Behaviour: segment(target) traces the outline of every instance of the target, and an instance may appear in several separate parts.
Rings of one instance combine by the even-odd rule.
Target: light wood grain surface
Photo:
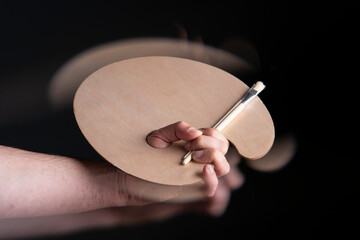
[[[180,120],[185,121],[197,128],[213,126],[227,111],[249,89],[243,82],[224,71],[206,64],[186,59],[170,57],[142,57],[117,62],[102,68],[91,75],[83,82],[76,93],[74,101],[74,110],[76,119],[81,130],[89,142],[103,157],[117,167],[134,176],[152,182],[169,185],[182,185],[195,183],[201,180],[203,164],[191,162],[185,166],[181,164],[181,158],[186,152],[183,148],[183,142],[176,143],[165,149],[156,149],[148,145],[145,140],[146,135],[151,131]],[[256,159],[265,155],[271,147],[274,139],[274,127],[270,114],[260,99],[256,97],[243,111],[236,119],[223,130],[223,134],[232,142],[243,157],[251,159]]]

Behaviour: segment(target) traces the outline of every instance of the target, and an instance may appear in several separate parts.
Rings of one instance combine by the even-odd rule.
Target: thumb
[[[158,148],[164,148],[168,146],[173,142],[181,140],[189,141],[194,139],[202,135],[202,131],[195,129],[185,122],[181,121],[174,123],[167,126],[159,129],[152,132],[146,137],[146,141],[153,147]]]

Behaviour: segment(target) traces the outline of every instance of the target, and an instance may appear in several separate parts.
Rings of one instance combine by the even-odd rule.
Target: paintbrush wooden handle
[[[238,115],[244,107],[246,105],[242,104],[237,104],[225,114],[213,127],[214,128],[220,131],[221,131]],[[192,155],[194,151],[189,151],[183,158],[182,164],[185,165],[191,161],[192,157]]]
[[[214,128],[220,131],[221,131],[242,111],[247,104],[265,88],[265,85],[261,82],[257,82],[257,83],[253,85],[237,103],[212,127]],[[181,159],[183,159],[182,164],[185,165],[191,161],[192,157],[192,155],[194,151],[190,151]]]

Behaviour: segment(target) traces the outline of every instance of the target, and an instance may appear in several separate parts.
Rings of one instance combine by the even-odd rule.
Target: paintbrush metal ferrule
[[[251,89],[248,90],[241,99],[241,101],[240,99],[241,104],[246,104],[252,100],[252,99],[258,95],[258,92],[255,90],[251,88]]]
[[[246,105],[248,103],[260,93],[265,87],[265,85],[260,81],[259,81],[253,85],[244,95],[239,102],[240,103]]]

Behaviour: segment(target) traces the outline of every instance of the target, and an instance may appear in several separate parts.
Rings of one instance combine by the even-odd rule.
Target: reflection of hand
[[[147,138],[147,142],[152,146],[158,148],[164,148],[168,146],[173,142],[181,140],[187,141],[185,144],[185,149],[189,151],[195,151],[192,156],[194,161],[206,164],[203,169],[203,174],[207,188],[207,196],[214,196],[218,183],[218,178],[227,174],[230,170],[230,166],[224,155],[227,153],[229,145],[228,141],[218,130],[211,128],[206,128],[199,130],[192,127],[188,124],[180,120],[179,122],[172,124],[152,132]],[[214,167],[209,164],[212,163]]]

